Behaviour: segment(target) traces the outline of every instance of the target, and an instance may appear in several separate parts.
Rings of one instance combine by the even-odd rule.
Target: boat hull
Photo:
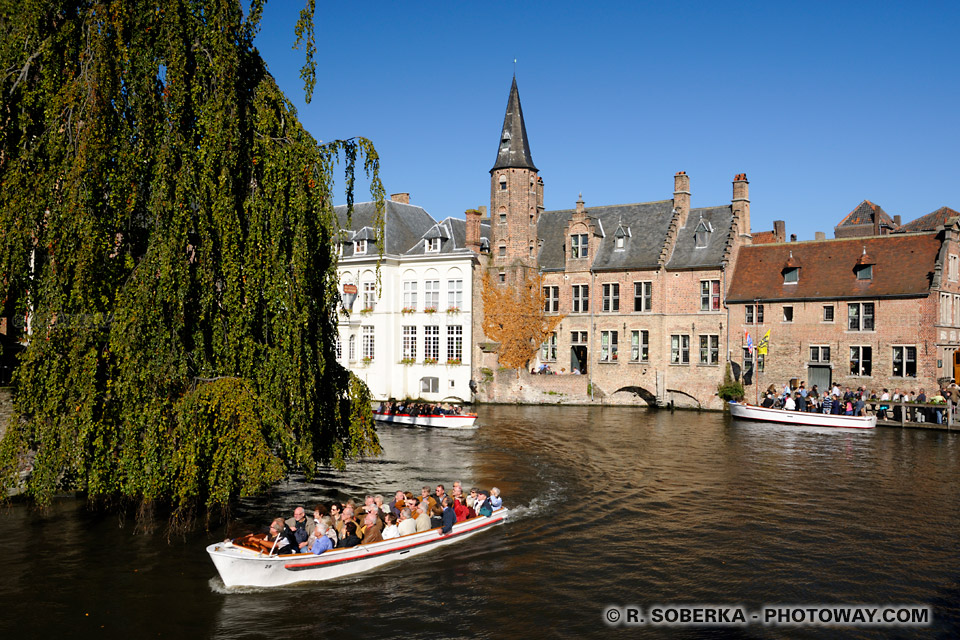
[[[728,404],[733,418],[802,426],[868,429],[875,428],[877,420],[876,416],[845,416],[829,414],[790,411],[733,403]]]
[[[375,543],[328,551],[320,555],[302,554],[270,556],[227,543],[210,544],[206,549],[226,586],[276,587],[307,581],[329,580],[370,570],[386,564],[432,551],[439,547],[455,543],[504,522],[509,512],[507,508],[501,508],[488,517],[479,517],[455,524],[451,532],[443,536],[440,528]]]
[[[374,411],[374,418],[379,422],[402,425],[458,429],[473,428],[477,418],[476,414],[444,415],[420,415],[414,416],[406,414],[385,414]]]

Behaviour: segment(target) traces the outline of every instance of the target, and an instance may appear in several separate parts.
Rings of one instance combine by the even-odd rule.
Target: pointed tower
[[[536,267],[537,255],[537,224],[543,208],[543,184],[533,163],[528,140],[515,76],[509,94],[495,165],[491,170],[491,247],[492,265],[502,270],[510,266]]]

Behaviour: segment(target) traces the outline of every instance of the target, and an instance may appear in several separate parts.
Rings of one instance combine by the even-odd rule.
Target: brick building
[[[482,381],[477,398],[489,401],[543,401],[543,394],[580,401],[602,397],[605,402],[674,404],[717,407],[716,388],[722,380],[727,357],[729,332],[724,297],[740,246],[750,242],[749,184],[744,173],[734,177],[731,203],[691,209],[690,177],[681,171],[674,176],[673,198],[651,202],[587,207],[581,196],[571,210],[543,211],[544,184],[532,159],[515,78],[509,95],[496,161],[490,172],[491,189],[489,253],[482,255],[477,269],[485,269],[500,286],[513,286],[529,272],[542,273],[547,313],[565,315],[557,330],[543,346],[534,365],[545,364],[562,375],[546,376],[523,372],[497,376],[497,353],[475,347],[475,376]],[[481,212],[467,212],[467,246],[479,247],[479,235]],[[479,286],[474,293],[474,308],[481,308]],[[474,333],[481,336],[477,312]]]
[[[756,387],[766,388],[771,382],[781,388],[788,379],[803,380],[822,389],[829,384],[877,390],[899,388],[916,392],[922,387],[929,393],[943,378],[960,378],[960,270],[958,264],[960,225],[940,210],[904,227],[922,229],[938,222],[936,229],[816,241],[742,246],[726,299],[740,363],[754,386],[748,388],[748,398],[753,400]],[[748,333],[754,342],[770,330],[769,352],[763,360],[755,363],[745,344]]]

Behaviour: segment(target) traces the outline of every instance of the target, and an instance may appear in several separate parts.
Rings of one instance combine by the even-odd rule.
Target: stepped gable
[[[424,234],[437,223],[422,207],[386,200],[385,204],[384,221],[385,255],[399,255],[406,252],[425,235]],[[353,247],[350,241],[366,237],[371,240],[375,239],[373,224],[376,214],[375,203],[371,202],[355,203],[348,236],[343,248],[343,258],[353,256]],[[341,229],[346,229],[347,208],[345,204],[333,207]],[[377,253],[372,248],[367,253]]]
[[[960,213],[948,207],[944,206],[932,212],[903,225],[899,228],[898,232],[906,233],[913,232],[934,231],[946,225],[949,220],[960,217]]]
[[[587,207],[586,216],[597,223],[597,227],[605,234],[591,264],[594,270],[651,269],[658,268],[660,252],[666,237],[666,233],[673,216],[671,199],[657,202]],[[575,208],[541,213],[538,224],[538,239],[541,244],[538,261],[540,267],[546,271],[562,271],[565,267],[565,253],[567,240],[564,234]],[[630,229],[630,236],[625,239],[623,250],[616,251],[614,235],[619,226]]]
[[[841,299],[924,296],[929,294],[941,244],[937,233],[923,233],[849,238],[815,241],[742,246],[726,298],[728,303],[747,303],[757,300],[764,301],[814,299],[834,300]],[[854,270],[865,251],[874,264],[871,280],[858,280]],[[783,269],[793,255],[793,263],[799,266],[799,277],[796,283],[784,284]]]
[[[672,255],[666,266],[667,270],[680,270],[702,268],[719,268],[724,263],[726,249],[731,236],[733,216],[731,205],[691,209],[685,226],[678,231]],[[708,231],[706,237],[706,246],[696,247],[696,230],[701,227],[701,220]]]
[[[473,253],[470,249],[466,247],[466,220],[457,218],[448,217],[432,226],[412,246],[404,255],[446,255],[456,253]],[[423,240],[437,238],[441,240],[439,252],[432,252],[427,254]],[[482,222],[480,226],[481,238],[486,238],[489,242],[490,234],[490,223]]]

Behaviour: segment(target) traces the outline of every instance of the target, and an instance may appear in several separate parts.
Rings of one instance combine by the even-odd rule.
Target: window
[[[823,308],[822,318],[823,322],[834,322],[834,305],[824,305]]]
[[[940,323],[948,326],[951,322],[952,314],[951,308],[952,298],[950,294],[941,292],[940,297]]]
[[[448,362],[453,361],[462,361],[463,353],[463,330],[461,325],[451,325],[447,327],[447,358]]]
[[[572,290],[573,294],[572,305],[572,312],[576,313],[587,312],[589,311],[589,285],[573,285]]]
[[[815,345],[810,347],[810,362],[821,362],[826,363],[830,362],[830,346],[825,346]]]
[[[586,344],[588,340],[586,331],[571,331],[571,343],[576,344]]]
[[[783,323],[793,323],[793,310],[794,312],[793,306],[785,305],[783,308]]]
[[[602,311],[607,312],[614,312],[619,311],[619,283],[602,284]]]
[[[369,325],[362,326],[362,353],[364,360],[373,360],[375,357],[375,342],[374,327]]]
[[[377,298],[376,293],[376,282],[367,282],[363,284],[363,309],[369,311],[373,311],[375,307]]]
[[[708,231],[704,228],[701,227],[696,230],[695,235],[695,248],[703,248],[707,246],[708,240]]]
[[[745,305],[745,324],[764,324],[764,305],[760,304],[752,305]]]
[[[404,360],[415,361],[417,357],[417,326],[403,326],[402,331],[402,357]]]
[[[624,248],[624,236],[620,236],[615,238],[615,250],[622,251]]]
[[[746,379],[751,376],[754,368],[754,356],[755,352],[747,347],[742,348],[743,355],[742,359],[743,363],[742,367],[743,371],[743,378]]]
[[[403,281],[403,310],[416,311],[417,307],[417,295],[418,283],[415,281]]]
[[[499,281],[501,283],[505,283],[505,273],[504,271],[500,271],[498,275]]]
[[[440,248],[440,238],[433,238],[425,240],[425,252],[439,252]]]
[[[788,268],[783,271],[784,284],[794,284],[798,282],[799,276],[799,268],[795,267],[793,268]]]
[[[588,258],[588,234],[575,234],[571,236],[571,258]]]
[[[338,361],[342,359],[342,346],[340,338],[338,334],[335,339],[335,356]]]
[[[506,247],[504,244],[500,244],[498,248],[498,255],[502,257],[507,255],[506,254]]]
[[[425,310],[437,310],[439,306],[440,280],[427,280],[425,283]]]
[[[689,335],[671,335],[671,364],[689,364],[689,353],[690,339]]]
[[[705,280],[701,282],[701,311],[720,311],[720,280]]]
[[[872,280],[872,265],[862,265],[857,267],[855,271],[857,280]]]
[[[960,326],[960,295],[954,295],[953,302],[953,326]]]
[[[700,335],[700,364],[704,364],[715,365],[719,363],[719,335]]]
[[[455,279],[453,280],[448,280],[448,290],[447,301],[448,309],[461,309],[463,302],[463,279]]]
[[[499,178],[499,186],[501,191],[506,191],[507,189],[507,179],[505,175],[501,175]]]
[[[544,312],[551,313],[555,313],[559,311],[559,286],[548,286],[543,287],[544,303]]]
[[[430,360],[436,363],[439,359],[439,325],[424,326],[424,361]]]
[[[499,223],[502,224],[506,224],[507,222],[507,215],[505,211],[501,211],[499,214]]]
[[[356,360],[356,335],[350,335],[348,342],[348,359],[352,362]]]
[[[354,255],[361,255],[366,254],[367,250],[367,240],[358,240],[354,242]]]
[[[439,381],[438,377],[425,377],[421,379],[421,393],[437,393],[439,390]]]
[[[915,378],[917,374],[916,367],[916,347],[910,346],[895,346],[893,349],[893,377],[911,377]]]
[[[634,311],[647,312],[652,311],[652,282],[634,282],[635,290]]]
[[[618,331],[601,331],[601,361],[618,361]]]
[[[850,346],[850,374],[854,376],[871,376],[872,372],[872,347],[866,346]]]
[[[645,362],[649,361],[649,331],[643,330],[638,331],[632,331],[631,336],[631,360],[635,362]]]
[[[851,331],[874,331],[874,303],[850,303],[848,306],[848,329]]]
[[[950,254],[948,257],[948,280],[952,282],[957,282],[960,275],[958,272],[958,262],[960,262],[960,257],[955,254]]]
[[[552,332],[547,338],[547,339],[541,346],[541,361],[556,361],[557,357],[557,336],[556,332]]]

